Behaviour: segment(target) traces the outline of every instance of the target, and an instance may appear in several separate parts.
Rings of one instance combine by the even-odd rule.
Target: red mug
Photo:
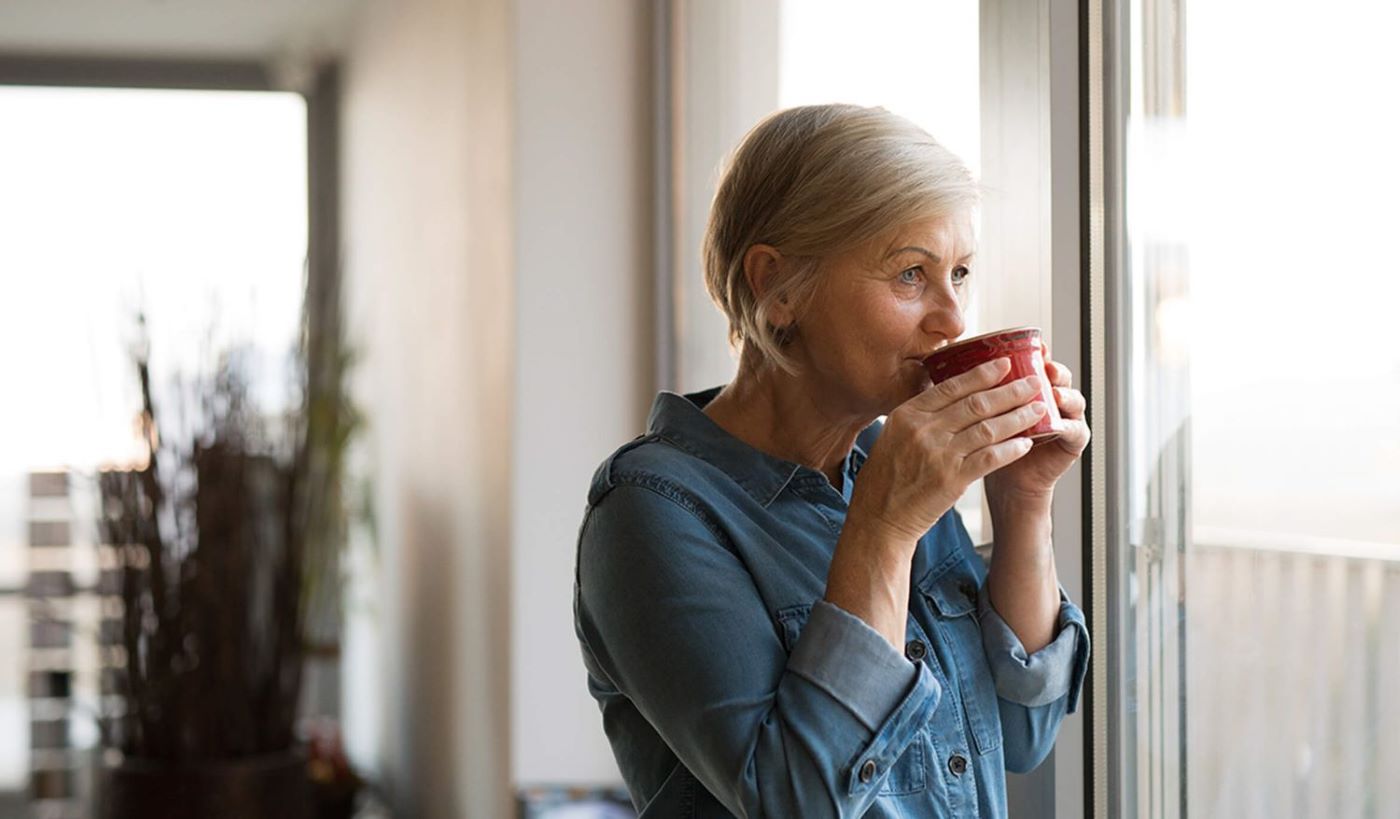
[[[1045,372],[1044,349],[1041,330],[1036,327],[1019,327],[985,334],[957,342],[940,349],[927,358],[924,363],[932,381],[936,384],[971,370],[978,366],[998,358],[1007,357],[1012,362],[1010,371],[1000,384],[1005,384],[1032,375],[1039,376],[1041,384],[1041,399],[1047,410],[1035,425],[1020,433],[1020,437],[1029,437],[1036,442],[1049,440],[1061,434],[1063,425],[1054,396],[1053,387]]]

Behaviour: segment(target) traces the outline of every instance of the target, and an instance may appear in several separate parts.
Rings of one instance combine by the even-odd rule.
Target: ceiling
[[[0,0],[0,56],[55,56],[165,58],[263,61],[325,56],[339,51],[350,31],[356,13],[364,0]]]

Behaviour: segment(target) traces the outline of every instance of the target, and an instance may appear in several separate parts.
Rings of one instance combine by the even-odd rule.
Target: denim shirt
[[[858,618],[821,599],[855,479],[882,425],[867,427],[845,460],[840,490],[816,470],[769,456],[732,437],[701,411],[717,389],[683,396],[663,391],[652,406],[647,432],[606,458],[593,477],[578,544],[573,613],[592,695],[601,707],[603,726],[634,803],[642,817],[1006,817],[1005,770],[1027,772],[1046,758],[1065,714],[1074,711],[1087,667],[1089,644],[1082,612],[1062,596],[1057,637],[1030,656],[989,602],[984,586],[987,571],[955,510],[947,513],[921,538],[913,557],[906,642],[902,652]]]

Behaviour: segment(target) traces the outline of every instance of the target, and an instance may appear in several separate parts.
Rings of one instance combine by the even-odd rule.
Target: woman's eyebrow
[[[887,260],[901,253],[912,251],[920,253],[928,257],[936,264],[941,264],[941,258],[937,255],[925,248],[920,246],[906,246],[892,251],[887,254],[885,258]],[[962,257],[959,261],[965,261],[971,258],[975,254],[975,250]]]

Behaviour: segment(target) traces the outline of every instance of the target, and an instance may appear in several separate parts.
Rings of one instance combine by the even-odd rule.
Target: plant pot
[[[103,766],[98,816],[103,819],[304,819],[311,815],[310,787],[306,772],[306,758],[298,751],[276,753],[221,761],[178,763],[127,758],[118,764]]]
[[[358,783],[352,782],[323,783],[313,783],[314,805],[314,813],[309,815],[313,819],[350,819],[354,816],[356,799],[359,789]]]

